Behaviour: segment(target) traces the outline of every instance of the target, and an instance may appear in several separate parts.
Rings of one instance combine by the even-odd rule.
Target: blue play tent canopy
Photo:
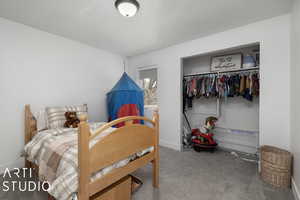
[[[128,116],[137,114],[141,116],[144,116],[144,94],[142,89],[128,76],[126,72],[124,72],[121,78],[117,83],[111,90],[111,91],[107,93],[107,105],[109,121],[114,120],[120,117]]]

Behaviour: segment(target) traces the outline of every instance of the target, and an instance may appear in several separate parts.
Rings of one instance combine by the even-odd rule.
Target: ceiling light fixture
[[[132,17],[136,14],[139,9],[140,5],[139,4],[136,0],[116,0],[115,5],[115,6],[120,13],[122,15],[126,17]]]

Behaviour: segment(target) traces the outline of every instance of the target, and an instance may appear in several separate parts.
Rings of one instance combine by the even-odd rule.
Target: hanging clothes
[[[193,99],[195,98],[199,99],[204,97],[205,98],[224,98],[227,102],[227,98],[231,98],[241,96],[249,101],[253,101],[253,98],[259,96],[259,72],[235,72],[233,73],[225,73],[220,75],[216,74],[203,75],[199,75],[192,77],[185,78],[183,82],[183,103],[184,109],[187,107],[192,109],[193,103]]]
[[[203,78],[198,78],[197,83],[197,91],[196,98],[198,98],[198,100],[201,96],[201,89]]]

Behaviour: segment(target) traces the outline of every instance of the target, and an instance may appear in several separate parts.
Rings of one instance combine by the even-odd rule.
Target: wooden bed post
[[[26,145],[32,138],[35,134],[37,130],[36,120],[35,119],[31,111],[30,106],[28,103],[26,106],[25,104],[25,129],[24,144]],[[25,158],[25,166],[26,168],[30,168],[33,167],[31,163]]]
[[[88,186],[90,181],[89,166],[89,161],[90,163],[89,156],[89,141],[90,133],[89,126],[87,122],[87,115],[81,115],[79,116],[80,122],[79,126],[78,131],[79,129],[78,138],[78,158],[79,176],[78,200],[89,200],[89,195]]]
[[[155,111],[154,115],[153,120],[155,123],[155,127],[154,127],[156,131],[155,132],[155,144],[154,146],[155,158],[152,162],[152,166],[153,174],[152,181],[153,187],[158,188],[159,186],[159,116],[158,111]]]
[[[25,134],[24,141],[25,145],[29,142],[31,137],[30,130],[30,105],[25,105]],[[25,168],[30,168],[31,166],[30,162],[25,158]]]

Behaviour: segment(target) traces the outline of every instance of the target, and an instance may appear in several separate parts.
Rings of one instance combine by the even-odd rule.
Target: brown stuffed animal
[[[67,128],[77,128],[79,123],[80,123],[80,121],[77,116],[76,112],[66,112],[65,114],[66,122],[64,123],[64,127]]]

